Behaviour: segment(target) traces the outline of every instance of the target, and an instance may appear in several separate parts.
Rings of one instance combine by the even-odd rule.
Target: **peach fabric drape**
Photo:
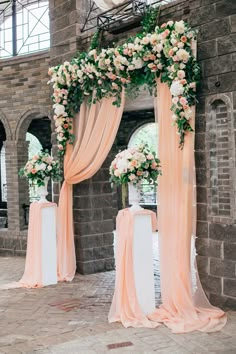
[[[162,176],[159,181],[158,194],[158,225],[160,245],[160,262],[162,306],[149,316],[152,321],[162,321],[176,333],[182,333],[196,330],[209,332],[219,330],[226,324],[226,317],[224,312],[210,305],[199,283],[195,297],[192,290],[191,273],[191,240],[196,223],[196,217],[194,205],[194,184],[195,178],[194,173],[195,169],[194,156],[194,133],[187,133],[183,150],[179,149],[179,138],[173,125],[171,108],[171,95],[168,86],[163,83],[159,83],[158,88],[158,106],[159,146],[159,157],[161,161],[162,171]],[[194,127],[194,120],[192,123]]]
[[[117,226],[117,244],[116,267],[116,275],[115,290],[108,318],[110,323],[119,321],[126,327],[144,327],[153,328],[158,326],[160,324],[150,321],[142,311],[138,302],[135,288],[135,284],[133,266],[133,248],[134,226],[134,215],[139,214],[145,215],[146,214],[151,215],[152,219],[152,227],[153,231],[156,231],[157,221],[156,214],[148,210],[143,210],[133,213],[128,209],[124,209],[119,211],[116,224]]]
[[[41,219],[42,211],[43,207],[58,207],[55,203],[48,202],[44,203],[35,202],[30,204],[29,218],[29,222],[27,238],[27,248],[24,273],[20,281],[16,282],[13,282],[0,286],[0,289],[10,289],[23,287],[28,288],[38,288],[43,287],[42,268],[42,217]]]
[[[124,326],[141,327],[155,327],[161,321],[175,333],[184,333],[196,330],[204,332],[211,332],[221,330],[226,322],[226,316],[223,311],[215,307],[211,306],[202,288],[197,273],[197,288],[195,293],[192,288],[191,269],[191,242],[196,224],[196,198],[194,186],[195,182],[194,145],[194,133],[187,133],[183,151],[179,147],[179,138],[173,125],[171,108],[171,94],[168,86],[163,83],[158,83],[158,98],[156,104],[158,111],[159,141],[159,157],[161,161],[162,175],[159,180],[158,193],[158,228],[160,244],[159,248],[160,256],[161,287],[162,305],[151,314],[145,317],[140,308],[136,295],[135,289],[132,259],[132,218],[126,213],[119,214],[118,233],[123,238],[119,240],[117,253],[120,261],[117,265],[117,273],[115,293],[109,316],[109,322],[120,321]]]
[[[76,122],[77,128],[75,145],[74,146],[68,144],[64,161],[64,175],[65,179],[60,194],[58,216],[59,221],[57,235],[58,281],[71,281],[74,276],[76,268],[73,225],[72,202],[72,185],[83,181],[93,176],[101,166],[108,154],[114,141],[119,126],[123,111],[124,103],[124,92],[123,90],[120,107],[113,106],[114,98],[106,98],[99,102],[90,106],[84,102],[81,106],[79,115],[77,116],[78,122]]]

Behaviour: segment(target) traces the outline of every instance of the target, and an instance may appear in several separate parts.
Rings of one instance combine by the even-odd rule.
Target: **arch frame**
[[[20,118],[18,121],[15,131],[14,136],[14,140],[17,141],[24,139],[30,124],[34,119],[40,119],[46,117],[48,117],[52,121],[52,117],[51,110],[47,109],[43,107],[36,107],[26,111]]]
[[[2,123],[4,127],[6,135],[6,140],[10,141],[10,139],[11,141],[13,136],[12,133],[11,128],[8,120],[6,116],[3,112],[3,111],[0,110],[0,120]]]

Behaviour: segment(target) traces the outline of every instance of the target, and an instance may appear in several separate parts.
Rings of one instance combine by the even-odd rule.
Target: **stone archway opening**
[[[8,224],[7,219],[7,185],[6,166],[6,152],[5,148],[4,143],[6,140],[6,132],[3,124],[0,120],[0,227],[1,229],[6,228],[7,228]]]
[[[48,150],[50,154],[52,148],[51,139],[51,120],[42,112],[31,112],[27,113],[23,116],[19,125],[16,132],[17,147],[18,153],[19,168],[23,166],[27,161],[30,158],[36,154],[41,150]],[[21,229],[25,229],[28,225],[29,205],[38,199],[37,194],[37,189],[34,187],[30,187],[25,179],[19,179],[19,203],[20,221]],[[49,183],[49,194],[47,199],[51,201],[52,199],[52,190],[51,183]]]

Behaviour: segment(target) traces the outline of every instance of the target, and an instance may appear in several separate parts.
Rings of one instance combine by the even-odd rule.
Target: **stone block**
[[[73,201],[73,205],[74,209],[90,209],[92,206],[92,198],[89,196],[74,196]]]
[[[111,207],[112,205],[112,195],[106,194],[104,195],[100,195],[99,197],[99,195],[92,199],[92,204],[93,208],[106,207]]]
[[[228,242],[233,241],[231,242],[236,242],[236,225],[234,224],[232,225],[212,223],[209,227],[209,236],[211,239],[220,240]]]
[[[223,74],[218,75],[218,80],[217,80],[220,84],[220,85],[217,90],[219,92],[229,92],[236,91],[236,71],[232,72],[231,72]]]
[[[198,26],[202,24],[207,23],[215,19],[216,17],[216,13],[215,6],[213,3],[212,5],[204,6],[194,9],[195,10],[191,12],[189,17],[189,21],[193,27],[196,26]]]
[[[202,42],[214,39],[219,37],[224,36],[230,33],[230,25],[229,18],[224,18],[224,19],[213,21],[208,23],[201,26],[200,29],[198,37],[199,42]]]
[[[228,242],[225,241],[224,244],[224,259],[236,261],[236,243]]]
[[[58,6],[57,6],[50,8],[50,18],[51,22],[53,20],[60,19],[58,18],[65,16],[63,15],[67,15],[73,11],[77,10],[76,9],[76,1],[66,1],[64,2]]]
[[[231,16],[231,31],[232,33],[236,32],[236,14],[235,14]]]
[[[228,53],[231,53],[236,51],[236,34],[230,34],[230,35],[218,38],[217,41],[218,55],[224,55]]]
[[[115,244],[114,243],[114,237],[113,233],[104,233],[103,236],[103,244],[106,246]]]
[[[205,134],[203,133],[196,133],[195,136],[195,151],[200,151],[205,150]]]
[[[198,121],[199,119],[203,119],[202,116],[203,115],[205,115],[205,97],[200,97],[202,96],[197,95],[196,113],[197,119],[195,120]],[[196,122],[195,123],[195,129],[197,133],[199,133],[204,132],[204,129],[197,129],[198,127],[196,124],[198,123]]]
[[[224,1],[216,2],[215,7],[216,5],[216,14],[217,18],[229,16],[233,14],[235,14],[236,10],[236,4],[235,0],[226,0],[228,1]]]
[[[109,220],[113,218],[114,216],[114,210],[112,206],[104,208],[102,210],[102,219],[105,220]]]
[[[80,196],[87,195],[85,196],[89,195],[91,187],[90,188],[90,183],[87,181],[83,182],[82,182],[78,184],[73,185],[73,195],[76,196]]]
[[[209,239],[209,254],[208,252],[209,257],[223,258],[223,242],[221,241]]]
[[[207,206],[206,204],[202,204],[198,203],[197,206],[197,221],[207,221]]]
[[[85,222],[75,223],[75,233],[79,236],[84,236],[98,234],[110,232],[114,231],[113,230],[113,220],[103,220],[105,221],[89,222]]]
[[[77,222],[85,222],[100,221],[104,218],[103,217],[102,209],[83,209],[81,210],[74,210],[74,221]]]
[[[84,274],[84,275],[88,274],[92,274],[95,273],[94,263],[93,261],[89,261],[85,262],[77,261],[77,272],[81,273],[79,274]]]
[[[199,238],[208,238],[208,224],[209,223],[205,222],[198,221],[197,224],[196,234],[198,235],[195,235]]]
[[[196,260],[197,260],[197,264],[198,272],[202,274],[208,274],[208,257],[204,256],[201,256],[197,255]]]
[[[113,245],[109,245],[111,246],[97,247],[96,246],[93,250],[94,255],[94,259],[103,259],[110,258],[114,257],[114,249]]]
[[[94,248],[83,248],[85,249],[79,248],[76,253],[77,253],[78,257],[79,260],[83,262],[85,262],[90,261],[95,259],[94,250]]]
[[[99,272],[109,271],[114,270],[115,265],[114,258],[110,258],[108,259],[102,259],[94,261],[84,262],[77,262],[77,271],[82,274],[91,274]]]
[[[207,203],[207,191],[206,187],[197,187],[197,203]]]
[[[76,249],[80,248],[81,249],[92,248],[102,246],[104,245],[104,238],[103,234],[97,234],[95,235],[79,236],[75,238],[76,248]]]
[[[223,291],[224,295],[227,295],[231,297],[236,298],[236,279],[224,279],[223,284]]]
[[[60,43],[63,43],[64,41],[68,41],[69,38],[71,40],[76,37],[76,23],[65,28],[62,28],[64,29],[51,34],[51,39],[53,47],[54,46]]]
[[[197,185],[201,186],[205,186],[207,182],[206,169],[201,168],[197,168],[196,171],[196,179]]]
[[[205,152],[197,151],[195,153],[196,168],[201,168],[205,169],[206,167],[206,157]]]
[[[213,275],[221,277],[234,278],[235,278],[235,271],[236,263],[234,262],[223,260],[215,258],[211,258],[210,261],[210,274]]]
[[[206,124],[205,113],[205,97],[201,97],[201,101],[199,101],[204,103],[204,107],[201,103],[197,104],[197,114],[195,124],[195,129],[196,133],[204,133],[205,131]],[[199,111],[199,110],[204,111],[204,114],[200,114]]]
[[[211,293],[209,298],[210,302],[213,306],[216,306],[221,308],[225,310],[236,310],[236,299],[225,296],[224,296],[217,294],[213,294]]]
[[[208,239],[200,238],[196,238],[196,250],[198,255],[201,256],[208,256],[209,245],[209,241]]]
[[[204,63],[204,73],[205,77],[212,76],[218,74],[230,72],[232,69],[232,58],[231,54],[227,54],[225,55],[217,56],[217,57],[205,60]]]
[[[222,292],[222,286],[221,277],[218,277],[210,275],[201,274],[201,282],[204,289],[206,291],[210,293],[221,294]]]
[[[104,168],[100,168],[102,169],[99,169],[97,173],[92,177],[92,181],[94,182],[107,181],[109,180],[109,171],[106,167],[106,169]]]

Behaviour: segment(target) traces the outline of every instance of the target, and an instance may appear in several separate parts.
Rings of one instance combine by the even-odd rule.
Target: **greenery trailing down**
[[[154,32],[156,27],[158,23],[157,23],[159,15],[160,7],[150,7],[152,6],[148,7],[142,21],[141,20],[142,29],[143,29],[142,33],[145,34]]]
[[[59,152],[64,155],[67,142],[73,142],[72,127],[72,119],[85,99],[88,104],[95,103],[105,97],[114,97],[113,104],[119,106],[121,101],[121,93],[124,87],[127,96],[134,96],[139,94],[141,87],[145,86],[151,94],[156,94],[157,80],[160,76],[162,82],[166,82],[170,88],[172,99],[173,123],[177,126],[177,131],[180,137],[179,141],[181,149],[183,147],[185,134],[193,130],[191,126],[191,119],[194,115],[192,108],[196,101],[196,85],[199,81],[200,69],[192,50],[192,44],[196,37],[196,32],[184,21],[169,21],[160,26],[156,26],[153,32],[149,33],[142,32],[130,38],[124,43],[113,48],[108,48],[99,50],[94,47],[98,45],[98,34],[96,34],[91,44],[93,48],[87,52],[80,53],[78,57],[49,69],[50,81],[54,90],[52,98],[54,103],[55,121]],[[144,24],[144,32],[153,25],[154,14]]]

